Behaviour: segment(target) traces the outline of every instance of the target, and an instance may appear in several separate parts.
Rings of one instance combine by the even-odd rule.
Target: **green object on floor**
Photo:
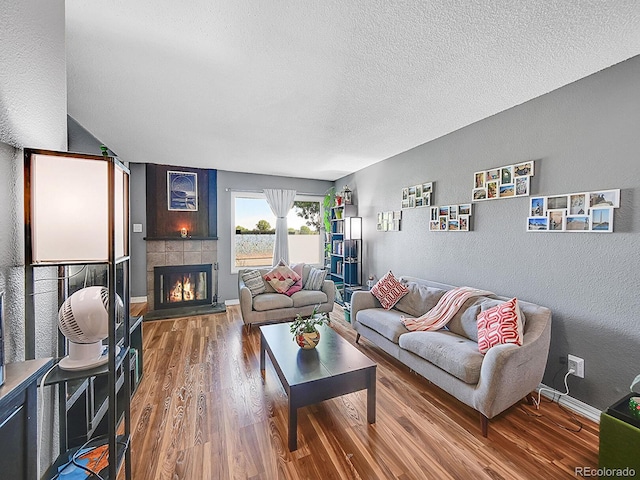
[[[350,311],[351,310],[344,309],[344,313],[345,321],[349,322],[349,323],[351,322]]]
[[[609,478],[621,478],[625,476],[628,478],[637,478],[636,475],[640,475],[640,455],[638,451],[640,444],[640,429],[624,421],[603,412],[600,418],[599,449],[599,461],[600,479]],[[629,472],[632,470],[636,471],[630,475],[621,472]]]

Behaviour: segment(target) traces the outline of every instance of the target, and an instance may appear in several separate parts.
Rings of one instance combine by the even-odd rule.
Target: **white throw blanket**
[[[405,318],[404,316],[400,319],[406,328],[412,331],[432,331],[440,329],[446,325],[455,315],[464,302],[470,298],[475,296],[488,295],[493,295],[493,292],[477,289],[470,287],[458,287],[448,291],[441,297],[436,306],[418,318]]]

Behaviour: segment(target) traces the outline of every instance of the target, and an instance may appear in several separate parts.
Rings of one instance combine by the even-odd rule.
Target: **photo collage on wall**
[[[402,199],[401,208],[404,209],[424,207],[432,206],[433,198],[433,182],[427,182],[420,184],[402,188]]]
[[[400,227],[402,212],[400,211],[388,211],[384,212],[377,212],[377,231],[400,231]]]
[[[459,205],[437,206],[431,207],[430,214],[429,231],[471,231],[470,223],[472,212],[472,204],[461,204]]]
[[[566,194],[550,196],[537,196],[530,199],[530,209],[527,221],[527,232],[613,232],[614,209],[619,207],[620,199],[620,189],[613,190],[607,190]]]
[[[472,191],[472,201],[479,201],[526,196],[530,195],[530,177],[534,175],[534,161],[528,161],[522,163],[500,167],[474,173],[474,187]]]

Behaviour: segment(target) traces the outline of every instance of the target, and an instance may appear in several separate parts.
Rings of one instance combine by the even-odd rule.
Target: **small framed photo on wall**
[[[613,232],[613,207],[608,208],[592,208],[590,212],[591,212],[591,227],[592,231],[597,232]]]
[[[523,177],[515,177],[515,196],[528,196],[529,194],[530,176],[525,176]]]
[[[548,231],[565,231],[565,216],[566,210],[552,210],[548,212],[549,223],[548,221]]]
[[[535,216],[533,217],[528,217],[528,221],[527,230],[530,231],[535,232],[548,231],[548,217],[539,217]]]
[[[570,215],[566,217],[566,230],[576,232],[586,232],[590,230],[590,215]]]
[[[535,197],[531,199],[530,206],[530,216],[540,217],[545,216],[546,212],[546,197]]]
[[[460,204],[462,205],[458,205],[458,211],[459,215],[471,215],[471,204]]]
[[[586,194],[582,193],[577,193],[579,194],[574,194],[570,195],[569,210],[569,215],[582,215],[586,214],[587,207],[586,204],[587,200],[586,199]]]

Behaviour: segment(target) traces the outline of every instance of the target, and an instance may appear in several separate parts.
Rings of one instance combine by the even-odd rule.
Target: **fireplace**
[[[213,304],[212,293],[212,264],[207,264],[195,265],[161,266],[154,268],[154,283],[155,287],[154,304],[154,310],[177,308],[189,306],[209,305]]]

